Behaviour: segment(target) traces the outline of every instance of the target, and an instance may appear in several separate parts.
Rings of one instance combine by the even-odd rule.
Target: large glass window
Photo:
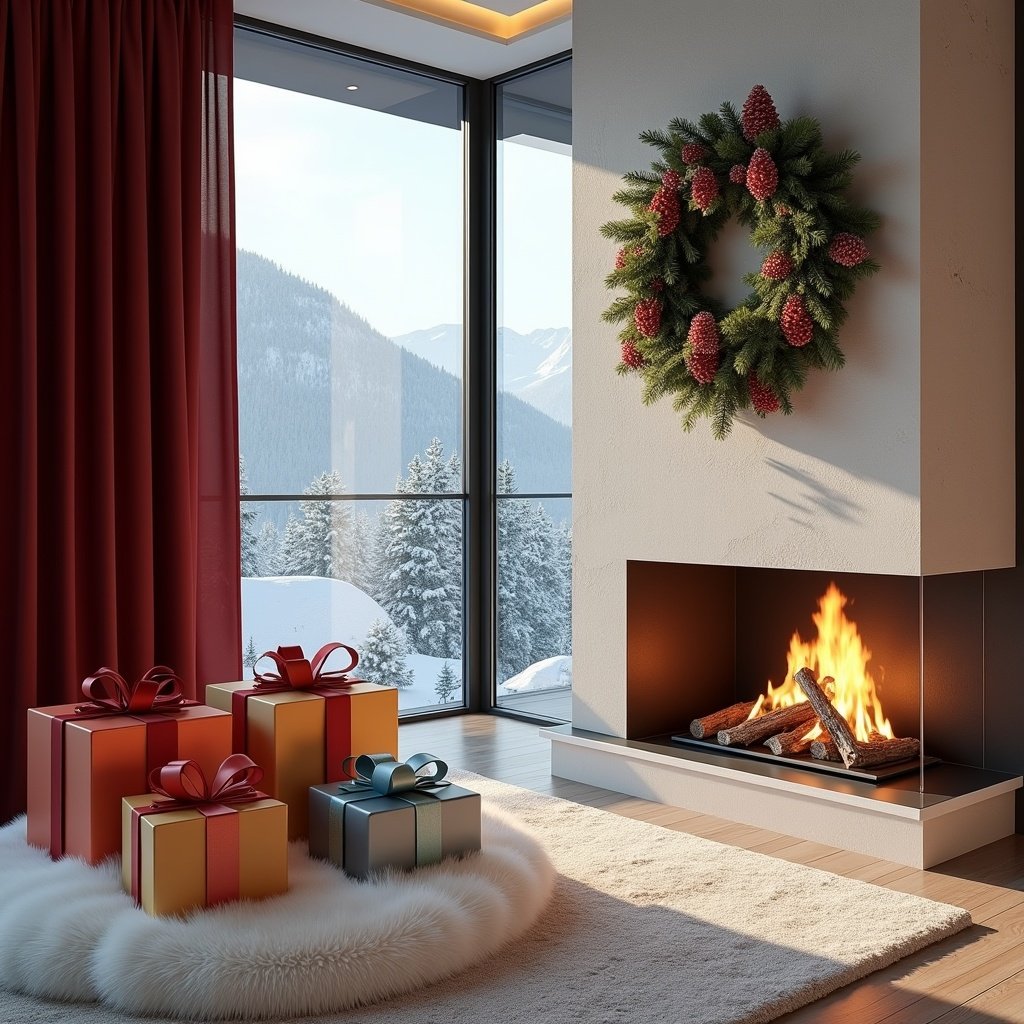
[[[571,718],[571,383],[572,361],[571,296],[571,61],[566,60],[502,81],[497,90],[497,379],[497,439],[496,704],[506,709],[558,720]]]
[[[463,704],[465,485],[463,479],[464,146],[461,85],[240,28],[236,31],[235,119],[239,421],[242,484],[243,646],[247,668],[258,653],[285,643],[300,643],[309,654],[328,639],[349,643],[361,651],[363,677],[399,687],[401,711]]]

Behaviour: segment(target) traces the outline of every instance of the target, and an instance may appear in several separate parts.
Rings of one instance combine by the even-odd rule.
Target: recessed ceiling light
[[[347,91],[356,91],[359,89],[359,85],[351,84],[345,87]]]
[[[373,0],[366,0],[371,3],[444,24],[504,44],[508,44],[534,32],[570,18],[572,10],[572,0],[527,0],[511,5],[521,8],[516,14],[506,14],[494,8],[503,6],[491,0]]]

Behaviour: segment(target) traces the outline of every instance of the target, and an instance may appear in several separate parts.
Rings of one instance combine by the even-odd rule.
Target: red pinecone
[[[803,299],[799,294],[793,293],[786,300],[780,318],[781,329],[788,343],[794,347],[802,347],[811,341],[814,328],[813,323],[805,307]]]
[[[659,277],[654,277],[651,281],[649,286],[651,290],[658,293],[664,290],[664,280]]]
[[[637,245],[628,250],[624,247],[619,249],[616,255],[615,264],[615,269],[623,269],[630,258],[634,259],[638,259],[644,255],[646,251],[644,245]]]
[[[681,185],[681,178],[678,172],[670,169],[664,172],[662,176],[662,184],[665,188],[678,191]]]
[[[729,179],[731,183],[741,185],[745,184],[747,171],[745,166],[741,164],[735,164],[730,168],[729,175]]]
[[[871,254],[861,237],[845,232],[835,234],[828,247],[828,255],[835,262],[847,268],[853,267],[865,261]]]
[[[661,325],[662,307],[661,302],[653,297],[638,302],[634,309],[634,323],[641,335],[649,338],[654,337],[658,334]]]
[[[696,170],[691,182],[691,194],[694,202],[702,212],[706,213],[719,194],[719,186],[712,170],[706,167],[701,167]]]
[[[762,148],[757,148],[752,156],[746,171],[746,187],[753,197],[760,201],[766,200],[773,195],[778,185],[778,172],[775,164],[769,152]]]
[[[720,333],[713,314],[707,311],[701,311],[696,314],[691,321],[688,332],[687,339],[693,351],[708,354],[717,352],[720,344]]]
[[[646,361],[643,355],[632,341],[624,341],[621,346],[621,358],[623,363],[631,369],[637,370],[643,367]]]
[[[763,262],[760,272],[762,276],[771,280],[779,281],[783,280],[791,274],[794,268],[794,262],[788,254],[780,250],[776,250],[769,254]]]
[[[677,228],[680,217],[680,204],[678,190],[662,185],[656,192],[647,208],[658,215],[658,234],[663,237],[669,235]]]
[[[708,149],[703,145],[699,143],[688,143],[682,147],[681,154],[683,162],[690,165],[695,164],[699,164],[708,154]]]
[[[783,217],[787,217],[791,215],[791,210],[785,203],[775,202],[775,210],[777,215]]]
[[[752,405],[756,412],[763,414],[773,413],[779,410],[781,404],[776,394],[755,375],[752,371],[747,378],[748,390]]]
[[[686,360],[687,366],[692,376],[698,383],[706,385],[713,382],[719,363],[719,355],[718,351],[710,352],[703,352],[694,350]]]
[[[780,121],[772,98],[763,85],[754,86],[743,105],[742,110],[742,124],[744,137],[749,141],[753,141],[762,132],[779,127]]]

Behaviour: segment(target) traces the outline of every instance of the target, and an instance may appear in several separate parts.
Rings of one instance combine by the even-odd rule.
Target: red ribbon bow
[[[246,755],[237,753],[229,756],[220,765],[211,783],[206,778],[201,766],[194,760],[175,760],[151,772],[149,780],[150,789],[155,793],[168,798],[178,804],[191,805],[214,803],[227,804],[251,800],[265,796],[255,788],[264,776],[264,770]]]
[[[268,691],[286,689],[307,689],[318,686],[344,686],[356,681],[347,678],[347,673],[353,670],[359,662],[359,655],[352,647],[336,642],[326,644],[318,650],[311,661],[306,660],[301,646],[279,646],[276,652],[267,651],[256,660],[271,659],[276,665],[279,671],[255,672],[256,689]],[[330,655],[341,648],[348,653],[351,662],[342,669],[324,670],[324,665]]]
[[[76,714],[134,714],[150,712],[179,710],[191,704],[183,696],[181,680],[173,670],[162,664],[149,669],[133,684],[129,684],[125,678],[111,668],[103,667],[82,682],[82,691],[88,702],[76,707]]]

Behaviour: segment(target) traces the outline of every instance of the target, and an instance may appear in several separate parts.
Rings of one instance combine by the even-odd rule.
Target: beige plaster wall
[[[617,735],[625,734],[624,675],[625,561],[641,559],[910,574],[929,571],[922,561],[922,384],[921,78],[921,12],[918,0],[703,0],[576,0],[574,18],[574,726]],[[638,380],[617,378],[615,329],[599,320],[610,297],[601,283],[614,258],[614,245],[599,237],[600,224],[622,213],[610,200],[622,171],[647,165],[654,152],[636,140],[641,128],[662,126],[674,115],[694,117],[728,99],[739,105],[756,82],[768,87],[783,118],[806,113],[821,119],[829,148],[854,147],[864,156],[854,184],[856,196],[882,213],[885,227],[869,241],[884,271],[860,285],[841,339],[849,364],[838,374],[816,373],[796,400],[794,416],[740,420],[726,442],[715,442],[705,424],[685,435],[667,401],[644,409]],[[736,297],[735,283],[719,282],[720,295]]]
[[[924,212],[921,228],[921,540],[923,572],[934,573],[1013,565],[1014,547],[1014,229],[1014,11],[1010,0],[927,0],[921,6],[921,207]]]

